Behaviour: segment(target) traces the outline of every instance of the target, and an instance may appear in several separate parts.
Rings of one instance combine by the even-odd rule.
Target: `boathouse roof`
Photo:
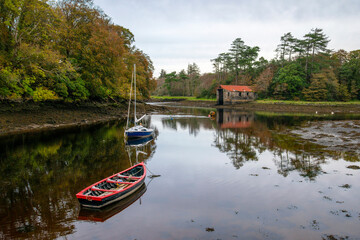
[[[248,86],[231,85],[220,85],[219,89],[220,88],[225,89],[225,90],[230,91],[247,92],[253,92],[253,90]]]

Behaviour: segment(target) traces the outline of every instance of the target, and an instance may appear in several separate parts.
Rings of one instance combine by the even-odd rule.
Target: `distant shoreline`
[[[278,101],[269,101],[265,100],[253,101],[244,101],[243,103],[239,103],[231,105],[217,105],[215,100],[188,100],[187,98],[177,97],[169,98],[163,97],[165,98],[155,98],[150,101],[157,102],[171,102],[167,105],[180,106],[185,106],[214,108],[233,109],[248,111],[263,111],[283,113],[310,113],[317,114],[315,113],[328,114],[360,114],[360,103],[338,102],[312,102]]]
[[[31,103],[0,103],[0,138],[12,135],[45,131],[50,131],[75,128],[105,123],[111,121],[125,119],[127,115],[127,103],[105,103],[87,102],[74,104],[57,102]],[[155,112],[162,113],[168,113],[168,107],[195,107],[219,109],[232,109],[242,111],[259,111],[279,113],[339,114],[360,114],[360,104],[338,105],[300,105],[280,103],[275,104],[252,102],[246,102],[233,105],[226,105],[224,106],[216,105],[216,101],[190,100],[179,99],[153,99],[149,101],[153,103],[168,102],[168,104],[164,105],[138,103],[138,111],[149,113]]]

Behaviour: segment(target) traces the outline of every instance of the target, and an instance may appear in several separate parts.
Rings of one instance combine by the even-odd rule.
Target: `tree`
[[[340,68],[339,73],[339,77],[340,83],[346,86],[349,93],[350,93],[351,99],[360,99],[360,50],[354,50],[356,51],[351,51],[348,55],[348,56],[344,63]]]
[[[255,91],[258,93],[259,97],[266,96],[268,89],[271,83],[274,76],[274,67],[270,66],[267,67],[267,68],[263,70],[260,74],[255,80],[255,85],[254,83]]]
[[[348,94],[342,89],[340,93],[339,89],[339,85],[338,80],[335,75],[331,68],[325,68],[320,72],[312,75],[310,86],[303,90],[304,98],[310,101],[332,101],[337,100],[346,99]]]
[[[159,78],[165,78],[166,74],[167,74],[165,70],[163,69],[161,69]]]
[[[24,42],[45,45],[49,41],[53,40],[56,35],[52,27],[57,20],[54,12],[47,0],[43,1],[37,0],[7,0],[5,1],[1,1],[0,6],[0,29],[2,37],[0,41],[0,50],[5,50],[13,56],[17,56],[17,51],[23,41]]]
[[[195,89],[198,84],[198,80],[200,76],[200,69],[196,63],[192,63],[194,64],[188,64],[187,72],[189,79],[189,90],[190,96],[195,96]]]
[[[238,84],[239,79],[240,75],[240,71],[244,73],[246,70],[248,74],[252,75],[252,70],[253,64],[257,57],[258,57],[258,53],[260,50],[260,48],[256,46],[252,47],[245,45],[243,40],[240,39],[242,38],[237,38],[232,42],[229,55],[230,55],[230,59],[231,61],[230,66],[232,70],[235,74],[235,83]]]
[[[130,30],[111,23],[111,19],[99,9],[93,6],[93,0],[62,0],[58,1],[38,0],[6,0],[0,2],[0,76],[0,97],[10,99],[32,98],[33,100],[62,99],[68,101],[89,99],[104,99],[116,97],[127,97],[130,87],[131,75],[133,63],[139,67],[137,72],[139,97],[148,98],[151,90],[157,85],[152,76],[154,69],[150,58],[144,53],[133,45],[134,37]]]
[[[291,61],[291,56],[295,46],[296,40],[292,35],[290,32],[288,32],[282,36],[280,40],[280,44],[277,47],[276,51],[278,55],[283,66],[285,59],[286,55],[288,55],[289,56],[288,61]]]
[[[301,98],[301,92],[306,85],[305,76],[304,72],[301,70],[301,66],[296,63],[290,63],[284,67],[279,69],[273,80],[271,87],[272,93],[275,98],[279,99],[296,100]]]
[[[177,76],[176,71],[174,71],[168,74],[166,74],[165,79],[165,85],[167,89],[170,96],[172,96],[172,87],[173,83],[178,81],[178,80]]]
[[[235,73],[235,81],[237,85],[240,71],[245,64],[244,61],[243,57],[247,47],[241,39],[242,38],[238,38],[234,40],[231,45],[231,48],[229,49],[232,62],[232,68],[234,69]]]
[[[308,101],[325,101],[327,98],[327,89],[326,82],[324,78],[324,75],[320,73],[316,74],[315,73],[312,79],[309,87],[304,89],[303,91],[304,99]]]
[[[316,28],[311,30],[309,33],[304,36],[304,41],[301,43],[304,44],[304,48],[306,51],[306,64],[305,71],[307,75],[308,80],[309,79],[312,73],[312,69],[314,61],[314,58],[315,54],[321,53],[325,54],[329,52],[328,48],[327,50],[327,45],[330,41],[326,35],[322,32],[324,30]],[[310,71],[308,71],[308,60],[310,53],[311,55],[311,60]]]
[[[181,83],[183,92],[182,95],[184,96],[189,95],[186,90],[188,89],[184,86],[187,86],[189,84],[188,81],[189,78],[184,69],[180,71],[178,75],[179,82]]]

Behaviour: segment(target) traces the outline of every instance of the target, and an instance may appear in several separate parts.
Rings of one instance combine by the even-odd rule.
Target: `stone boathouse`
[[[220,85],[217,90],[217,104],[220,105],[232,104],[240,102],[256,100],[256,93],[248,86],[228,85]]]

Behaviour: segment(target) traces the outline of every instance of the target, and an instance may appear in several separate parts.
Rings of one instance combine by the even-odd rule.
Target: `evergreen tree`
[[[278,99],[297,100],[301,99],[301,93],[306,84],[304,72],[301,70],[301,66],[296,63],[290,63],[284,67],[279,69],[273,80],[271,87],[271,91],[274,97]]]
[[[163,69],[161,69],[159,78],[165,78],[166,74],[167,74],[165,70]]]
[[[330,41],[326,35],[324,34],[322,29],[314,28],[316,29],[312,29],[309,33],[304,36],[304,39],[303,44],[305,45],[304,48],[306,51],[306,65],[305,69],[307,76],[308,80],[309,79],[312,73],[312,69],[313,67],[315,54],[321,53],[324,54],[329,53],[329,50],[327,49],[327,45]],[[310,71],[308,71],[308,64],[309,60],[307,59],[311,56]]]
[[[353,99],[360,99],[360,50],[355,50],[357,51],[351,51],[348,56],[344,63],[340,68],[339,73],[339,77],[340,81],[342,84],[347,86],[347,89],[350,94],[352,100]]]
[[[195,96],[195,89],[198,84],[198,80],[200,76],[200,69],[196,63],[192,63],[194,64],[188,64],[187,75],[188,73],[189,81],[189,90],[190,96]]]
[[[165,85],[168,91],[168,93],[171,97],[173,94],[173,89],[172,91],[173,83],[178,81],[178,80],[177,76],[176,71],[174,71],[168,74],[166,74],[165,79]]]
[[[291,60],[291,56],[295,46],[296,40],[292,35],[290,32],[288,32],[282,36],[280,40],[280,44],[277,47],[276,51],[281,62],[283,67],[287,54],[289,56],[288,60],[290,61]]]
[[[181,86],[182,90],[182,94],[183,96],[190,95],[187,93],[187,89],[186,87],[189,83],[188,78],[189,80],[189,78],[184,69],[179,72],[178,77],[180,83],[182,87]]]
[[[235,73],[235,81],[237,85],[238,83],[238,82],[240,71],[244,67],[245,63],[244,59],[243,58],[245,52],[247,48],[247,47],[241,39],[242,38],[237,38],[232,42],[230,50],[231,61],[232,63],[232,67]]]

